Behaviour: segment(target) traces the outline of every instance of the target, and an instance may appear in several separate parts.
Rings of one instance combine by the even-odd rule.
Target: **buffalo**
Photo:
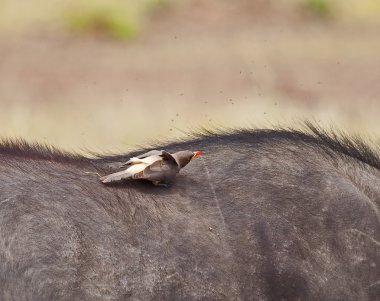
[[[3,140],[0,146],[0,300],[269,300],[364,300],[380,300],[380,157],[376,149],[357,138],[324,130],[309,124],[307,129],[239,130],[228,132],[204,132],[193,136],[187,140],[153,147],[173,152],[184,149],[201,150],[203,155],[183,170],[170,187],[155,187],[150,182],[130,181],[106,186],[99,181],[99,176],[116,171],[120,164],[141,151],[120,155],[89,157],[65,153],[50,147],[18,141]]]

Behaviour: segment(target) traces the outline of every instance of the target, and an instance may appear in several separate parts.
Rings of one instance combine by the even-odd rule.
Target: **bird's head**
[[[185,167],[190,161],[200,155],[202,153],[199,151],[194,151],[196,152],[186,150],[184,151],[180,151],[173,154],[173,156],[176,160],[180,167],[181,168]]]

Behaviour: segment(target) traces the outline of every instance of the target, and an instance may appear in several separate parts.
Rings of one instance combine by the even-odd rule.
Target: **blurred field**
[[[244,1],[207,1],[195,0],[173,1],[50,1],[42,0],[30,2],[0,0],[0,137],[23,137],[30,141],[41,141],[75,151],[125,151],[136,145],[185,136],[184,132],[199,128],[294,125],[305,119],[313,119],[327,125],[332,123],[352,132],[359,132],[380,137],[380,96],[380,6],[378,1],[324,1],[320,0]]]

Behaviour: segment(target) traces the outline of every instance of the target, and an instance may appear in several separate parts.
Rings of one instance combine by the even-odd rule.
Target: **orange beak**
[[[198,156],[198,155],[203,154],[199,151],[194,152],[194,154],[191,159],[191,160]]]

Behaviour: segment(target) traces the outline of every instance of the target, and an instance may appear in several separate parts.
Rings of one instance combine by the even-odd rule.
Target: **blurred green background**
[[[186,136],[185,132],[202,127],[206,128],[287,125],[297,125],[301,120],[310,119],[325,125],[334,124],[348,131],[378,136],[380,125],[378,118],[380,111],[380,0],[234,0],[109,0],[77,1],[38,0],[32,1],[0,0],[0,137],[22,137],[30,141],[38,141],[81,152],[124,151],[153,141],[168,140]]]

